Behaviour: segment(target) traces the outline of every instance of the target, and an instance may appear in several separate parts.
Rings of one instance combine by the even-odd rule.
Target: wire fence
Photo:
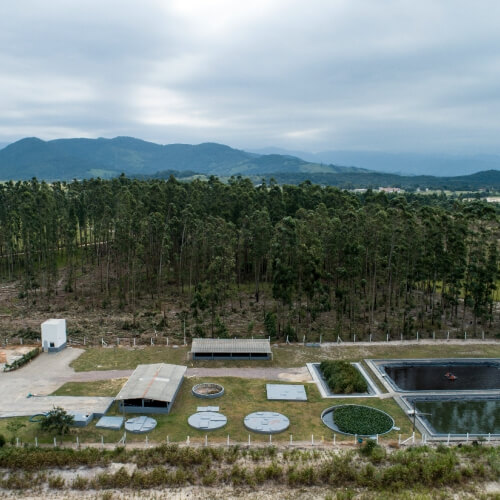
[[[454,446],[461,444],[487,444],[496,446],[500,445],[500,434],[474,434],[456,435],[452,434],[435,436],[424,434],[417,436],[414,432],[409,436],[398,435],[398,439],[379,436],[347,436],[334,434],[326,438],[312,435],[310,440],[295,440],[293,434],[289,434],[289,439],[284,440],[281,436],[277,439],[271,434],[265,436],[260,434],[258,438],[248,435],[248,440],[242,441],[232,440],[229,433],[225,439],[217,438],[209,438],[208,434],[202,437],[187,436],[182,440],[172,440],[167,436],[165,440],[159,441],[150,440],[147,434],[142,441],[136,436],[130,441],[125,431],[118,440],[108,441],[102,435],[100,441],[83,442],[78,436],[74,437],[67,436],[63,437],[56,436],[49,442],[45,439],[40,441],[37,436],[31,441],[22,441],[17,437],[12,443],[15,447],[30,446],[48,448],[67,448],[78,449],[87,447],[92,448],[113,449],[120,447],[141,448],[155,447],[162,445],[173,445],[191,447],[226,447],[234,446],[247,448],[273,446],[279,448],[296,448],[323,449],[359,447],[369,440],[374,440],[377,444],[390,448],[399,448],[411,446],[423,446],[435,444]]]

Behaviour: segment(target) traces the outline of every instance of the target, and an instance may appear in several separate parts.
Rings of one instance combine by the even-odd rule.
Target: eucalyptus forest
[[[481,201],[464,201],[443,195],[387,194],[369,190],[360,194],[304,182],[297,186],[279,185],[272,180],[255,186],[250,180],[238,177],[224,183],[212,176],[208,181],[138,180],[123,176],[110,180],[95,179],[47,184],[37,180],[0,184],[0,277],[4,286],[14,286],[16,306],[26,315],[34,311],[97,311],[117,312],[130,319],[121,323],[125,335],[139,335],[145,328],[141,318],[149,317],[154,330],[177,335],[222,337],[264,335],[280,340],[300,341],[306,339],[367,339],[369,335],[381,338],[451,332],[452,336],[496,334],[500,315],[496,307],[498,267],[498,212],[495,206]]]

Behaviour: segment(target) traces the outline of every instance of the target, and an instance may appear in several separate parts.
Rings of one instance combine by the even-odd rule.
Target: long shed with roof
[[[179,390],[182,384],[186,370],[185,366],[157,363],[159,364],[138,365],[115,399],[119,402],[120,410],[127,413],[169,413]]]
[[[191,356],[193,360],[209,360],[232,359],[238,360],[245,359],[250,359],[261,360],[272,359],[272,353],[269,339],[214,339],[196,338],[192,340]]]

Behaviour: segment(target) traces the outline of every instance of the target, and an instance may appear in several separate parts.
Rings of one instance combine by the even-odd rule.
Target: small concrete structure
[[[217,412],[207,411],[201,411],[203,412],[198,412],[192,415],[188,418],[188,424],[195,429],[207,431],[212,430],[219,429],[227,424],[227,417],[222,414]]]
[[[73,416],[73,426],[78,427],[85,427],[92,421],[94,417],[94,413],[84,413],[72,410],[71,410],[67,412],[69,416],[70,415]]]
[[[262,434],[274,434],[282,432],[288,428],[290,424],[289,420],[286,416],[276,412],[262,411],[264,412],[255,412],[248,415],[244,418],[244,424],[247,429],[254,432]]]
[[[149,432],[153,430],[157,426],[157,422],[154,418],[143,416],[135,417],[126,421],[125,424],[125,430],[132,433],[137,433],[137,434]]]
[[[274,400],[297,401],[307,401],[307,397],[304,385],[278,384],[266,384],[267,396],[267,400]]]
[[[219,410],[219,406],[198,406],[197,408],[197,412],[218,412]]]
[[[114,416],[102,416],[96,424],[96,428],[101,428],[111,430],[120,430],[122,426],[124,421],[124,417]]]
[[[115,399],[119,402],[120,411],[131,413],[149,413],[164,414],[169,413],[183,381],[187,368],[184,366],[159,363],[158,364],[138,365]]]
[[[66,330],[66,319],[50,319],[42,323],[41,328],[41,334],[42,348],[44,352],[58,352],[65,348],[67,343]]]
[[[272,353],[269,339],[215,339],[195,338],[192,343],[191,356],[193,360],[215,360],[219,359],[230,360],[232,359],[237,360],[249,359],[254,360],[267,360],[272,359]]]

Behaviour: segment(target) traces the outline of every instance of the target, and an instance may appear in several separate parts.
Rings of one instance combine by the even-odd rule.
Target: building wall
[[[202,353],[204,354],[196,353],[192,353],[192,359],[195,360],[267,360],[271,359],[271,355],[269,354],[244,353],[231,354],[231,353],[224,354],[216,353]]]
[[[49,320],[41,324],[42,349],[46,352],[57,352],[66,347],[66,322],[64,318],[59,320]]]

